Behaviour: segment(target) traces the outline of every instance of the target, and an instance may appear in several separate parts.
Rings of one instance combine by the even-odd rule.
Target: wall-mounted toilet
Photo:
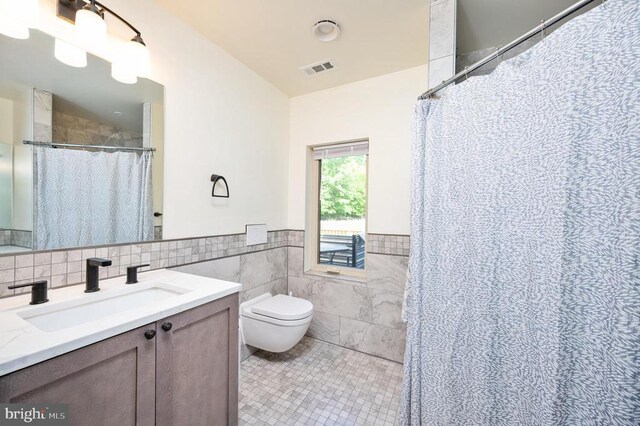
[[[258,297],[245,302],[240,305],[240,321],[245,344],[271,352],[284,352],[295,346],[302,338],[308,329],[312,319],[313,305],[309,301],[291,296],[281,295],[272,296],[269,292]]]

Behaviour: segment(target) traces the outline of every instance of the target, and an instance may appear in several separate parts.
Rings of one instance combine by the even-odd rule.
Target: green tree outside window
[[[322,220],[341,220],[361,218],[365,216],[366,194],[366,155],[341,157],[326,159],[321,161],[320,215]]]

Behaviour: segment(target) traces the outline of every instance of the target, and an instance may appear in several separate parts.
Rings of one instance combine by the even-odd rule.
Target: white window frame
[[[350,145],[360,145],[369,143],[368,139],[358,139],[350,141],[309,146],[307,153],[306,206],[305,259],[305,271],[310,274],[323,275],[342,278],[360,280],[366,279],[367,261],[367,239],[365,239],[365,264],[363,269],[351,267],[321,264],[319,262],[320,210],[320,161],[315,158],[319,149],[334,147],[346,147]],[[366,189],[365,212],[365,236],[368,232],[369,173],[369,155],[367,151],[366,158]]]

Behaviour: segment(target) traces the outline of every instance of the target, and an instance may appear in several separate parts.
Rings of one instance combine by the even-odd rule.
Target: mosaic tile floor
[[[384,426],[397,424],[397,414],[401,393],[402,365],[306,337],[298,345],[288,352],[276,355],[260,351],[242,362],[239,404],[240,425],[349,425]]]

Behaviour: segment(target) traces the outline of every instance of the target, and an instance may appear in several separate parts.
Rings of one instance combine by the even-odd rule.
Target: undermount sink
[[[188,292],[189,290],[165,284],[158,283],[143,287],[132,287],[123,289],[103,291],[82,297],[78,299],[51,305],[34,308],[17,314],[22,318],[42,331],[52,332],[87,323],[159,302]]]

